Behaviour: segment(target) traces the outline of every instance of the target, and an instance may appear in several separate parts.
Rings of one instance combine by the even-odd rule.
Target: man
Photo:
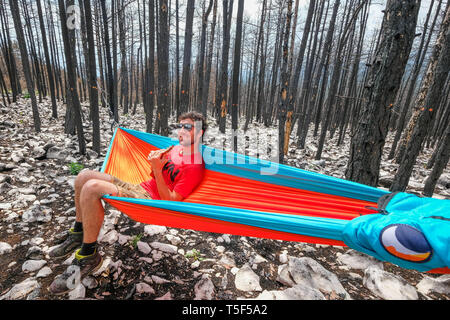
[[[181,201],[191,193],[202,180],[204,172],[204,162],[201,155],[200,145],[203,135],[207,128],[206,121],[201,114],[194,112],[188,112],[180,116],[177,124],[179,145],[163,150],[152,151],[148,156],[152,169],[151,179],[138,185],[130,184],[108,174],[95,171],[87,170],[80,172],[75,181],[75,195],[76,221],[74,227],[70,229],[64,242],[50,251],[49,256],[53,258],[66,257],[81,246],[75,253],[75,258],[69,268],[60,276],[56,278],[49,287],[49,291],[54,294],[62,294],[74,288],[70,284],[76,272],[79,272],[80,279],[97,270],[102,265],[102,258],[97,249],[97,240],[104,218],[104,210],[101,200],[104,195],[149,199],[155,199]]]

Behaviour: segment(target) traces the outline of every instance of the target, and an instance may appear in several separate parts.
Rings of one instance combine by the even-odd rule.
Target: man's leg
[[[81,192],[86,183],[94,179],[98,181],[103,181],[108,182],[114,179],[108,174],[90,170],[84,170],[78,174],[74,185],[75,193],[76,220],[74,225],[61,240],[62,243],[49,252],[49,256],[53,258],[60,258],[65,257],[81,246],[83,241],[83,211],[80,200],[81,196]]]
[[[100,180],[108,182],[112,182],[112,176],[101,172],[89,170],[83,170],[77,176],[74,184],[75,192],[75,196],[76,218],[76,222],[82,222],[83,217],[82,208],[80,203],[80,199],[81,193],[83,187],[88,181],[93,179]]]
[[[104,209],[100,199],[107,194],[118,195],[119,191],[116,185],[106,181],[97,179],[89,179],[84,185],[80,193],[79,203],[82,215],[83,229],[83,243],[91,243],[96,241],[102,225],[104,217]]]
[[[54,294],[62,294],[75,288],[78,282],[82,280],[84,277],[98,269],[102,263],[102,257],[96,249],[96,241],[102,225],[104,217],[104,209],[100,199],[106,194],[110,194],[117,195],[119,192],[118,187],[111,183],[103,180],[95,179],[88,179],[82,187],[79,196],[79,208],[82,215],[81,220],[83,223],[82,244],[81,249],[75,252],[75,258],[72,263],[63,274],[55,278],[48,290]]]

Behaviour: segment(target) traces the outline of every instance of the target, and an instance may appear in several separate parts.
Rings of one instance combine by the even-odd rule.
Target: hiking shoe
[[[73,251],[74,250],[78,248],[82,245],[83,236],[83,232],[74,232],[72,227],[67,233],[67,237],[66,238],[61,244],[57,246],[49,252],[49,256],[52,258],[57,258],[66,257],[70,255]]]
[[[75,252],[75,258],[73,259],[72,264],[68,267],[64,273],[56,277],[49,287],[48,289],[52,294],[57,295],[61,295],[70,291],[76,288],[81,282],[83,278],[99,269],[103,261],[102,257],[97,250],[91,255],[87,256],[83,256],[79,255],[80,248]]]

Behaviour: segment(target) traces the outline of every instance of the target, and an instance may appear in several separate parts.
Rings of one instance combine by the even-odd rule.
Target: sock
[[[78,254],[84,256],[92,255],[95,252],[97,243],[96,241],[92,243],[82,243],[81,249]]]
[[[82,222],[78,222],[76,221],[73,228],[73,232],[83,232]]]

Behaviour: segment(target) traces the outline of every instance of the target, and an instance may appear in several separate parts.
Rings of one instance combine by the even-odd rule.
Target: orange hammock
[[[387,191],[349,181],[203,146],[202,151],[206,170],[203,181],[184,201],[171,201],[104,196],[104,200],[134,220],[144,223],[202,231],[272,239],[344,246],[347,245],[355,249],[406,268],[435,273],[448,273],[450,232],[448,218],[449,201],[432,199],[419,200],[408,194],[400,195],[389,216],[383,216],[377,207],[379,198],[392,195]],[[178,141],[165,137],[118,127],[115,132],[101,171],[131,183],[138,184],[151,178],[151,167],[147,158],[150,151],[176,145]],[[423,216],[420,208],[432,208],[426,219],[418,218],[423,227],[420,231],[411,216],[405,215],[403,198],[413,205],[411,211]],[[410,225],[388,223],[387,227],[378,223],[387,219],[406,220]],[[441,221],[434,220],[433,212],[437,212]],[[433,243],[434,249],[429,245],[429,241]]]
[[[214,165],[206,166],[206,172],[202,182],[193,193],[182,201],[186,203],[193,203],[258,211],[347,220],[363,215],[376,212],[372,207],[376,207],[376,201],[367,201],[312,191],[255,180],[231,174],[215,171]],[[162,202],[157,200],[143,202],[137,201],[127,201],[109,198],[105,200],[128,215],[133,219],[148,224],[156,224],[179,228],[183,228],[196,230],[292,241],[339,245],[345,245],[341,240],[322,238],[296,234],[203,217],[172,210],[163,209],[151,206],[151,202]],[[147,156],[151,151],[177,143],[167,138],[146,134],[145,137],[155,139],[154,145],[142,139],[143,133],[121,128],[116,131],[102,171],[110,174],[130,183],[137,184],[150,179],[151,169]]]

